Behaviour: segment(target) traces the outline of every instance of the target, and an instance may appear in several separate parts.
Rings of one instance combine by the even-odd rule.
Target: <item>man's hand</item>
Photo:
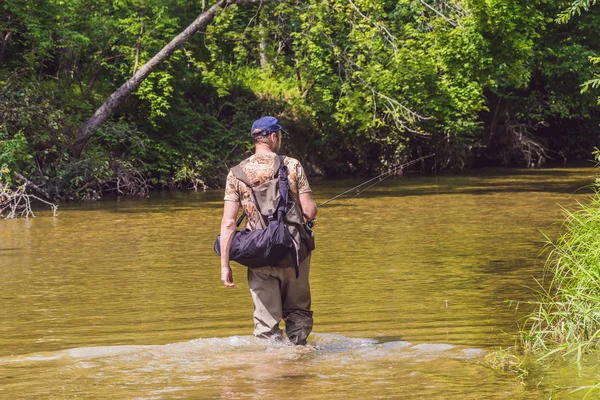
[[[233,275],[231,267],[227,265],[228,266],[222,266],[221,269],[221,279],[223,283],[227,288],[231,288],[235,287],[234,283],[233,282]]]

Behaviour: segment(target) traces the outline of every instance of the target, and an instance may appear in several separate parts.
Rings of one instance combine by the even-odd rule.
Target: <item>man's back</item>
[[[260,215],[254,204],[251,189],[235,177],[230,171],[226,183],[224,200],[229,201],[240,202],[248,218],[248,229],[254,229],[261,224],[259,222]],[[257,186],[273,178],[276,154],[272,153],[269,154],[255,154],[241,162],[240,166],[253,186]],[[288,171],[288,180],[290,191],[290,200],[298,204],[300,194],[310,192],[311,190],[304,171],[298,160],[290,157],[284,157],[284,164]]]

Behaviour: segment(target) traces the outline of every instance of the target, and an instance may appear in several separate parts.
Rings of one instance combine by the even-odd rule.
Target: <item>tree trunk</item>
[[[259,31],[260,39],[260,46],[259,44],[260,52],[260,64],[262,69],[266,69],[268,66],[268,61],[266,53],[267,44],[266,41],[266,31],[261,22],[260,25],[260,33]]]
[[[12,35],[12,31],[8,31],[4,36],[2,39],[2,43],[0,47],[0,63],[4,62],[5,53],[7,49],[8,43]]]
[[[201,14],[182,32],[178,35],[145,64],[127,81],[108,98],[102,106],[96,110],[92,117],[79,128],[77,135],[76,141],[73,147],[73,155],[79,158],[90,137],[98,127],[100,127],[121,104],[129,94],[136,90],[144,79],[161,63],[165,60],[197,32],[211,22],[217,12],[222,9],[234,4],[256,3],[268,1],[266,0],[219,0],[211,8]]]
[[[136,44],[136,49],[134,65],[133,72],[134,76],[137,71],[139,63],[139,58],[141,50],[141,42],[143,37],[144,29],[144,25],[142,22],[140,29],[139,35]]]

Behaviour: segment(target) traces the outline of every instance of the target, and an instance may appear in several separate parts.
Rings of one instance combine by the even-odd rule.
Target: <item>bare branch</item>
[[[14,176],[19,180],[25,184],[30,187],[38,193],[42,195],[47,199],[51,199],[52,197],[43,189],[39,186],[32,182],[24,176],[18,172],[14,172]]]
[[[472,15],[469,11],[464,9],[459,3],[454,3],[444,2],[444,5],[458,14],[463,17],[469,17]]]
[[[358,14],[374,26],[382,33],[385,40],[391,45],[395,55],[396,55],[398,49],[396,44],[397,38],[383,25],[377,23],[373,21],[367,16],[361,12],[359,8],[356,6],[352,0],[348,0],[349,4],[353,7]]]
[[[430,5],[424,0],[420,0],[421,3],[434,12],[445,20],[453,26],[455,27],[458,26],[464,29],[464,27],[457,21],[455,21],[446,16],[442,13]]]
[[[24,183],[23,185],[16,188],[10,188],[7,184],[2,181],[2,174],[8,171],[6,170],[0,170],[0,218],[7,219],[12,219],[20,216],[27,218],[30,216],[35,217],[31,205],[31,199],[37,200],[48,205],[52,208],[54,217],[56,217],[58,206],[34,195],[28,194],[26,190],[29,183]]]
[[[141,52],[141,44],[143,36],[144,30],[144,23],[142,22],[140,29],[140,30],[136,44],[135,60],[134,63],[133,74],[135,75],[136,72],[138,68],[140,52]]]

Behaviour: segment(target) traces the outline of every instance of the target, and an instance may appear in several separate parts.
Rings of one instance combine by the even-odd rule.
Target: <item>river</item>
[[[486,169],[463,174],[389,179],[352,200],[341,199],[320,208],[316,226],[317,248],[312,257],[311,280],[315,326],[307,347],[295,347],[252,339],[252,305],[243,267],[234,264],[235,289],[225,289],[220,282],[219,261],[212,248],[222,212],[222,191],[157,194],[145,200],[108,200],[92,204],[61,205],[57,219],[45,211],[37,211],[37,218],[0,221],[0,398],[39,399],[87,398],[100,399],[239,398],[276,399],[293,396],[304,399],[354,398],[477,399],[543,399],[554,385],[590,384],[594,370],[567,373],[551,368],[536,383],[520,384],[512,374],[491,370],[484,361],[487,352],[513,345],[519,319],[526,313],[543,266],[543,233],[556,236],[563,218],[563,207],[570,209],[589,198],[596,171],[592,168]],[[319,203],[360,182],[355,181],[313,182],[314,198]],[[586,392],[577,392],[564,398],[581,398]]]

